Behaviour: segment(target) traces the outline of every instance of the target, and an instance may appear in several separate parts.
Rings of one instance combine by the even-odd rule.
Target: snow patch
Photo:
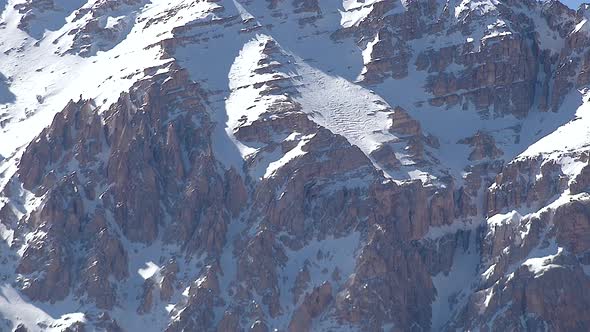
[[[138,270],[138,273],[142,278],[147,280],[157,274],[161,269],[160,267],[151,261],[145,264],[145,267]]]
[[[476,239],[476,232],[470,232],[469,239],[469,246],[465,249],[458,247],[455,252],[451,269],[447,275],[441,272],[432,278],[433,284],[437,292],[437,296],[432,304],[432,330],[441,330],[444,326],[452,317],[455,311],[466,301],[471,290],[471,284],[475,281],[477,274],[477,268],[480,260],[480,256],[477,250]]]

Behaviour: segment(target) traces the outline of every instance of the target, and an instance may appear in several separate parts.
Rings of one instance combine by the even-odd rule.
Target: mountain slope
[[[190,1],[94,0],[0,0],[0,236],[0,263],[0,331],[352,331],[473,330],[585,331],[589,329],[590,237],[590,158],[587,115],[590,54],[587,5],[574,12],[558,1],[510,0],[330,0],[194,0]]]

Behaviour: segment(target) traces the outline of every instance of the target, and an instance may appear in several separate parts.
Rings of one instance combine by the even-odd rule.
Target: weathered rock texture
[[[55,306],[57,312],[33,322],[5,311],[0,298],[0,316],[7,315],[6,329],[21,331],[57,328],[67,331],[338,331],[425,331],[429,330],[584,331],[590,330],[590,161],[587,142],[549,140],[586,120],[576,109],[584,100],[590,80],[590,34],[587,5],[576,12],[555,1],[540,3],[534,0],[472,1],[345,1],[337,6],[314,0],[227,1],[223,0],[152,2],[136,0],[91,2],[70,10],[60,1],[20,1],[11,10],[16,30],[35,40],[31,46],[76,64],[117,59],[133,49],[157,58],[137,72],[84,86],[84,95],[67,103],[35,138],[0,161],[0,275],[10,296],[12,291],[34,307]],[[32,52],[25,42],[21,48],[9,48],[4,54]],[[42,95],[35,106],[47,111]],[[138,35],[153,39],[141,44]],[[587,126],[575,134],[584,137]]]

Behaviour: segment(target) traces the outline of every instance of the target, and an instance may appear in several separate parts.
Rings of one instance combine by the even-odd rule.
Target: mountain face
[[[509,0],[0,0],[0,331],[290,331],[590,331],[590,114],[590,4],[574,11],[557,1]]]

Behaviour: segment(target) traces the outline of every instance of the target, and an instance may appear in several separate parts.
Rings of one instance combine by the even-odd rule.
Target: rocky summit
[[[590,331],[590,3],[575,10],[553,0],[0,0],[0,331],[127,332],[490,331]]]

